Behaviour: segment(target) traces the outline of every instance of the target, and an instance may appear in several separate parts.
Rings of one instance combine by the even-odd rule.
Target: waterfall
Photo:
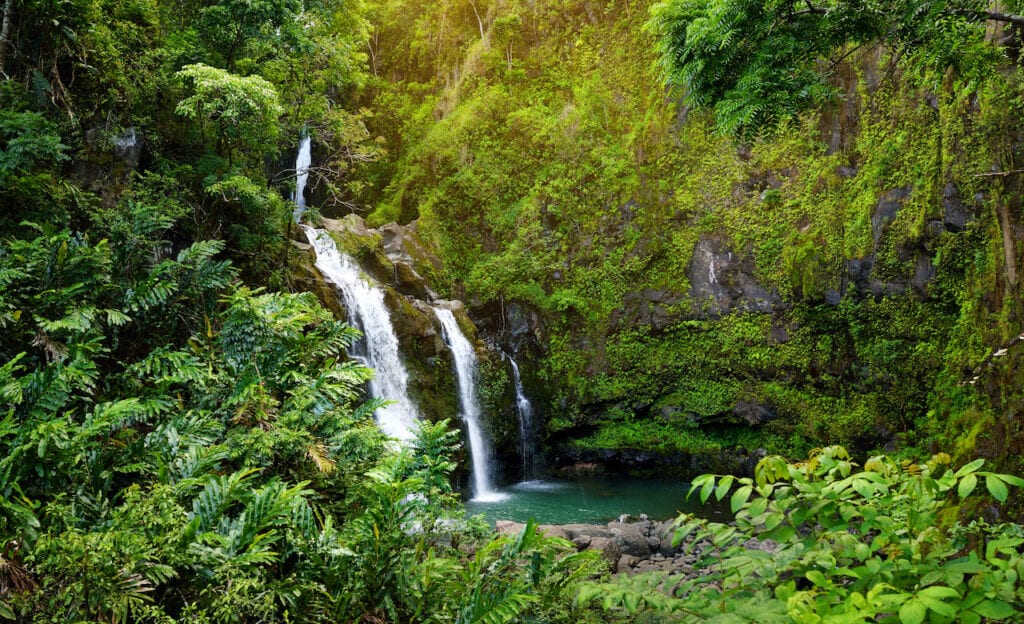
[[[474,348],[462,332],[452,312],[446,309],[433,308],[442,325],[444,338],[452,353],[456,371],[456,379],[459,392],[461,415],[467,426],[472,466],[473,500],[482,501],[495,499],[499,496],[494,489],[488,448],[480,425],[480,408],[476,393],[477,362]]]
[[[376,372],[369,383],[371,396],[392,401],[387,406],[377,410],[376,417],[379,426],[386,435],[406,442],[414,437],[418,412],[407,393],[408,374],[399,354],[398,341],[385,305],[383,292],[366,281],[354,262],[339,251],[332,237],[325,231],[302,226],[307,238],[316,251],[316,266],[328,281],[336,285],[342,292],[349,323],[362,331],[363,337],[351,348],[351,355],[362,359]]]
[[[307,135],[302,137],[297,154],[295,168],[297,176],[296,181],[295,192],[293,198],[296,208],[293,213],[295,222],[299,222],[307,207],[304,195],[304,191],[307,184],[309,168],[311,164],[311,136]]]
[[[518,365],[510,354],[505,354],[512,368],[517,410],[519,418],[520,444],[520,451],[522,466],[522,480],[527,481],[533,479],[535,475],[535,448],[533,416],[532,406],[529,400],[525,395]]]

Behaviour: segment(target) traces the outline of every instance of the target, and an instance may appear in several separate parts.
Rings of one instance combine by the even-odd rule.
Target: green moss
[[[552,386],[550,412],[571,414],[551,420],[548,432],[573,432],[581,423],[595,426],[604,443],[644,440],[643,427],[668,435],[674,425],[657,422],[664,410],[721,422],[739,400],[766,406],[778,419],[749,435],[776,436],[782,446],[835,443],[868,448],[892,442],[918,444],[915,430],[945,435],[943,427],[981,399],[976,389],[962,387],[963,375],[1014,329],[1012,297],[984,303],[986,293],[1002,293],[1000,232],[990,183],[975,175],[1007,160],[1023,105],[1018,74],[978,71],[979,56],[949,75],[923,72],[911,57],[892,58],[883,51],[858,57],[837,71],[852,99],[805,116],[775,137],[740,147],[713,132],[707,116],[683,111],[665,97],[653,66],[653,43],[642,27],[650,3],[627,0],[581,11],[579,6],[540,0],[531,15],[512,18],[512,6],[495,5],[493,19],[516,25],[509,48],[481,45],[477,23],[467,12],[428,43],[414,28],[391,32],[391,49],[417,50],[407,59],[394,59],[392,68],[408,79],[378,85],[373,104],[381,111],[374,130],[384,136],[391,156],[369,169],[388,184],[368,185],[364,201],[377,207],[370,221],[419,218],[423,236],[440,250],[451,294],[480,302],[517,300],[534,306],[544,319],[547,352],[538,372]],[[736,313],[698,321],[688,299],[659,304],[656,328],[629,311],[640,293],[657,292],[683,298],[690,290],[688,271],[697,242],[712,235],[738,257],[753,258],[753,278],[783,301],[773,314]],[[898,290],[913,278],[920,253],[931,257],[937,274],[924,291],[877,299],[869,293],[856,293],[847,270],[851,260],[873,260],[869,281]],[[937,234],[947,185],[955,186],[969,210],[980,191],[990,198],[966,232]],[[873,218],[881,200],[897,188],[907,191],[893,219],[882,227]],[[636,422],[625,426],[604,412],[612,403],[629,405]],[[431,24],[443,8],[428,1],[409,18]],[[822,128],[837,129],[839,150],[826,145]],[[1016,201],[1011,188],[998,201]]]

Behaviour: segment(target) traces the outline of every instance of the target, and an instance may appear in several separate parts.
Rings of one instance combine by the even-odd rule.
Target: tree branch
[[[1001,177],[1008,177],[1010,176],[1024,173],[1024,169],[1017,169],[1015,170],[994,172],[990,173],[975,174],[974,177],[982,178]]]
[[[947,12],[948,14],[972,18],[985,21],[994,21],[1014,24],[1020,26],[1024,26],[1024,16],[995,11],[983,11],[967,9],[955,9]]]

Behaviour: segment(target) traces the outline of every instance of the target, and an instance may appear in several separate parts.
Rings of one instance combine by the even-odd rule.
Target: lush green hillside
[[[992,427],[1017,403],[1017,391],[1000,375],[1015,368],[1016,350],[968,384],[990,353],[1019,334],[1016,267],[1020,176],[983,176],[1019,168],[1021,77],[1005,52],[977,37],[959,41],[957,64],[948,66],[918,49],[850,48],[830,74],[835,96],[766,136],[743,141],[716,133],[713,113],[692,110],[662,84],[655,36],[648,27],[650,5],[644,2],[566,3],[472,3],[462,7],[436,1],[371,9],[373,75],[362,101],[375,113],[369,128],[385,138],[386,157],[364,169],[370,222],[416,219],[446,260],[449,291],[473,303],[485,318],[509,302],[523,302],[542,312],[544,357],[539,365],[551,395],[548,430],[556,442],[568,436],[584,446],[694,450],[738,443],[795,452],[836,441],[862,448],[921,446],[933,437],[945,447],[966,450],[980,444],[995,454],[1006,443]]]

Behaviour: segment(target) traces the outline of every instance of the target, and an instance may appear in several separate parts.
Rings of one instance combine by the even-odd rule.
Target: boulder
[[[537,530],[550,537],[558,538],[571,541],[575,538],[560,525],[539,525]]]
[[[743,400],[737,402],[732,411],[733,415],[744,421],[751,426],[763,425],[777,418],[777,415],[770,406]]]
[[[384,253],[394,265],[394,283],[396,288],[404,294],[422,299],[435,299],[438,295],[430,288],[430,280],[435,280],[444,268],[440,260],[419,237],[416,221],[404,226],[394,223],[387,224],[377,230],[382,240]]]
[[[117,160],[121,161],[129,171],[135,170],[139,165],[142,154],[145,147],[145,140],[143,134],[134,126],[129,126],[113,136],[111,140],[114,156]]]
[[[613,537],[613,533],[605,525],[595,525],[574,523],[574,524],[559,525],[562,530],[570,537],[567,538],[571,540],[580,536],[599,537]]]
[[[581,551],[586,549],[590,546],[592,539],[589,535],[579,535],[571,540],[573,544],[577,547],[577,550]]]
[[[321,218],[321,225],[333,238],[341,251],[353,259],[365,273],[371,276],[378,284],[389,285],[394,282],[395,267],[384,251],[383,239],[377,231],[367,228],[362,218],[352,213],[340,219]]]
[[[588,550],[594,550],[601,553],[602,558],[606,560],[615,566],[619,561],[623,554],[620,549],[615,539],[607,537],[592,537]]]
[[[507,520],[499,520],[495,522],[495,532],[501,535],[517,535],[523,528],[525,524]]]
[[[630,524],[618,522],[610,522],[608,527],[612,534],[622,553],[637,557],[643,558],[647,557],[651,554],[651,550],[645,535],[636,524]]]

